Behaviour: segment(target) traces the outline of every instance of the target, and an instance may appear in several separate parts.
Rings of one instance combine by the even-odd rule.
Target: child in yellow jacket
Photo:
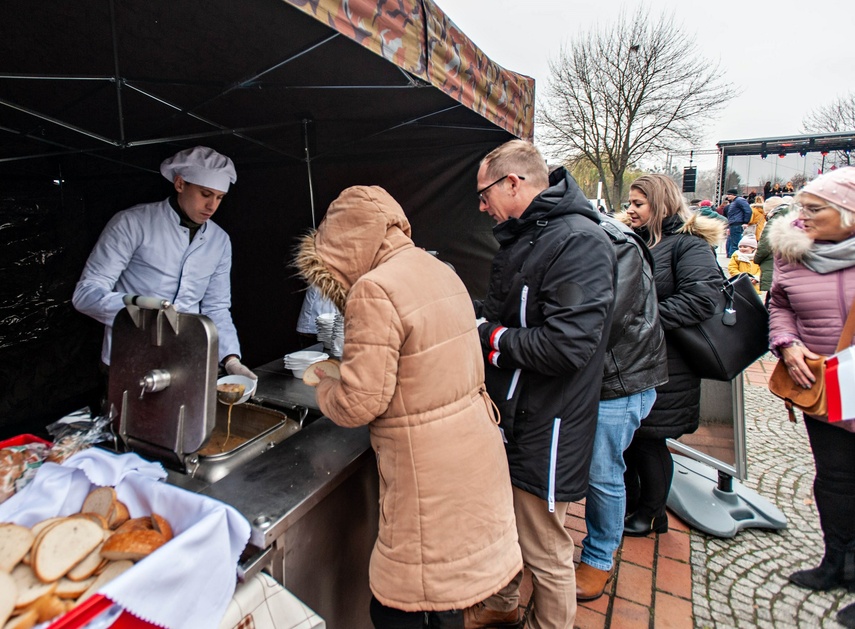
[[[760,293],[759,281],[761,270],[759,265],[753,261],[757,247],[757,243],[756,239],[750,236],[745,236],[738,242],[738,250],[732,255],[728,265],[728,272],[731,277],[741,273],[745,273],[749,274],[756,291]]]

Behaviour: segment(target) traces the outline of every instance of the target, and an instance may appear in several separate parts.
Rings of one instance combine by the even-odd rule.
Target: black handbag
[[[723,281],[715,313],[708,319],[695,325],[670,330],[667,334],[667,340],[677,348],[689,368],[699,377],[713,380],[730,381],[768,350],[768,313],[748,274],[738,274]]]

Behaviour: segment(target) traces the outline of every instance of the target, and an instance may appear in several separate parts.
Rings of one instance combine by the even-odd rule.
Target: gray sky
[[[672,11],[688,33],[696,36],[700,50],[706,58],[720,63],[726,78],[739,92],[721,114],[708,124],[704,149],[714,149],[716,141],[800,134],[803,115],[815,107],[855,89],[855,1],[851,0],[688,0],[652,0],[647,3],[655,17],[663,10]],[[548,60],[556,58],[561,46],[568,44],[576,33],[613,21],[624,6],[633,12],[638,3],[618,0],[435,0],[439,6],[491,59],[507,69],[535,78],[538,105],[548,82]]]

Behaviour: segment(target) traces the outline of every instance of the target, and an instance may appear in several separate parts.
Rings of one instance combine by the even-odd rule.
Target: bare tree
[[[829,133],[849,131],[855,130],[855,92],[850,92],[843,96],[839,96],[829,103],[818,107],[807,114],[802,122],[803,130],[807,133]],[[836,156],[827,160],[827,165],[843,166],[852,164],[850,153],[839,151]]]
[[[706,60],[698,53],[691,37],[676,23],[672,14],[662,13],[656,21],[651,20],[648,7],[642,6],[630,18],[624,10],[614,24],[582,34],[549,63],[550,75],[545,106],[539,107],[538,122],[541,126],[542,144],[565,159],[584,158],[595,166],[601,178],[612,187],[606,197],[612,208],[623,199],[624,175],[626,169],[652,153],[699,142],[702,123],[719,110],[733,94],[730,85],[724,82],[718,64]]]
[[[802,123],[804,133],[829,133],[855,130],[855,92],[851,92],[843,96],[838,96],[830,103],[817,107],[805,116]]]

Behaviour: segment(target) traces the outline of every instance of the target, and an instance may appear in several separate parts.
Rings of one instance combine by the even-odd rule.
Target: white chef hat
[[[232,160],[208,147],[197,146],[179,152],[162,162],[160,169],[161,174],[171,182],[179,175],[187,182],[227,193],[230,185],[236,181],[236,171]]]

